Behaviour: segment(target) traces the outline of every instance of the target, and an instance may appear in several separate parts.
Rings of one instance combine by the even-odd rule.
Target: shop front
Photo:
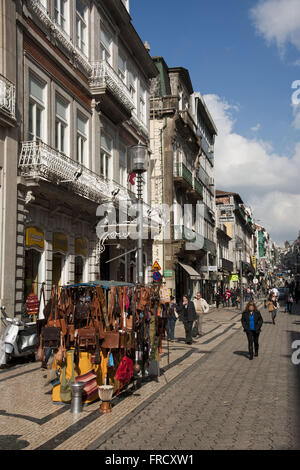
[[[24,271],[25,269],[24,278],[24,298],[26,299],[30,293],[35,293],[39,298],[41,286],[43,281],[45,253],[44,251],[45,247],[45,240],[43,231],[36,227],[27,227],[25,233],[25,260]]]

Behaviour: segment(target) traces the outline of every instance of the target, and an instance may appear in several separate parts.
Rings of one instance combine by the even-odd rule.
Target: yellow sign
[[[251,256],[251,261],[254,268],[256,268],[256,256]]]
[[[78,238],[76,239],[75,240],[75,255],[81,255],[87,257],[88,255],[88,243],[86,239],[82,238]]]
[[[61,233],[53,233],[53,251],[60,251],[66,253],[68,252],[68,237],[65,235]]]
[[[152,270],[161,270],[161,268],[158,262],[156,260],[152,267]]]
[[[239,281],[239,277],[238,274],[234,274],[230,276],[229,279],[229,280],[233,282],[237,282]]]
[[[30,227],[26,229],[26,246],[30,247],[32,246],[36,246],[40,248],[44,249],[44,232],[34,227]]]

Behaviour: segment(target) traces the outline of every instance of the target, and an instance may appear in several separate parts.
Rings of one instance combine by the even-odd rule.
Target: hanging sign
[[[81,255],[85,257],[89,256],[88,255],[88,243],[86,239],[82,238],[79,238],[75,239],[75,255]]]
[[[44,247],[44,232],[34,227],[30,227],[26,229],[26,246],[29,247],[36,246],[43,249]]]
[[[155,261],[152,267],[152,270],[157,271],[161,270],[161,268],[158,262],[156,261]]]
[[[65,235],[61,233],[54,233],[53,236],[53,251],[60,251],[66,253],[68,252],[68,237]]]

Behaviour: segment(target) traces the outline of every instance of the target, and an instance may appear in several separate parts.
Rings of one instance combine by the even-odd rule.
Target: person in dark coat
[[[176,305],[174,296],[170,296],[170,301],[167,318],[168,322],[167,324],[168,340],[172,342],[174,342],[174,336],[175,326],[178,314],[176,312]]]
[[[254,302],[250,301],[247,305],[244,312],[243,311],[241,320],[243,328],[246,333],[248,340],[249,355],[249,359],[252,360],[253,358],[253,342],[254,344],[255,352],[255,356],[258,356],[259,345],[258,341],[261,329],[263,323],[263,319],[261,315]]]
[[[183,301],[180,307],[177,307],[177,312],[179,313],[180,317],[180,318],[183,322],[185,330],[186,338],[186,344],[192,344],[192,331],[193,323],[197,318],[195,307],[193,302],[189,300],[188,296],[184,294],[183,299]]]

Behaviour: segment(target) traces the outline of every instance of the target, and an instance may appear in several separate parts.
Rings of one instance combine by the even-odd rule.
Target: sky
[[[169,67],[182,66],[189,70],[194,90],[202,93],[218,130],[215,146],[215,177],[217,189],[238,192],[246,205],[252,209],[256,221],[267,229],[274,242],[281,245],[287,240],[296,240],[300,228],[300,0],[211,0],[207,3],[203,0],[130,0],[130,12],[134,26],[143,41],[149,41],[151,56],[163,56]]]

